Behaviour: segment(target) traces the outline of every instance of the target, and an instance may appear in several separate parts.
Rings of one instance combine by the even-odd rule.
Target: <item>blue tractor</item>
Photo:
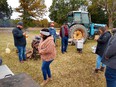
[[[68,13],[68,24],[70,29],[68,30],[70,31],[69,34],[70,38],[69,41],[73,41],[73,43],[76,39],[75,40],[74,36],[78,37],[79,35],[75,33],[79,31],[78,30],[82,32],[84,41],[85,41],[88,39],[86,38],[93,39],[96,33],[97,35],[99,33],[98,29],[100,28],[98,27],[105,26],[103,27],[107,26],[104,24],[100,24],[92,23],[91,21],[91,17],[90,17],[88,12],[82,11],[72,11]],[[75,34],[77,35],[74,35]]]

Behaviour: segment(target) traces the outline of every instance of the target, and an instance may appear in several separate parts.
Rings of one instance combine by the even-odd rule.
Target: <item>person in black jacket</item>
[[[22,62],[26,60],[25,50],[26,52],[26,33],[25,33],[22,31],[23,27],[23,22],[19,22],[18,21],[17,26],[14,30],[13,28],[12,34],[13,33],[14,40],[14,44],[18,50],[19,61],[22,63],[24,63]]]
[[[97,40],[96,38],[97,43],[96,54],[97,54],[96,65],[95,73],[98,73],[99,69],[100,71],[104,71],[105,66],[103,63],[102,66],[101,65],[101,62],[104,51],[106,48],[108,42],[111,36],[111,33],[108,31],[107,30],[105,27],[101,27],[99,28],[100,36]],[[101,67],[100,69],[100,65]]]
[[[108,45],[104,53],[102,61],[106,66],[105,77],[106,77],[107,87],[116,87],[116,28],[112,29],[113,36],[111,37],[108,43]]]

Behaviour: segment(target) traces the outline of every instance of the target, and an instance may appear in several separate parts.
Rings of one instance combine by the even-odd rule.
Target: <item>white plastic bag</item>
[[[95,53],[96,51],[96,46],[92,46],[94,47],[90,47],[92,48],[92,52]]]
[[[7,49],[6,47],[5,52],[9,54],[11,51],[8,47],[9,43],[7,45]]]

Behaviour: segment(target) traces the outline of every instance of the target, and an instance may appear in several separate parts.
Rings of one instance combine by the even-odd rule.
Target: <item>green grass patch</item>
[[[60,40],[58,38],[57,45],[58,43],[57,52],[57,56],[51,65],[51,68],[53,80],[46,85],[45,87],[106,87],[105,82],[104,72],[100,72],[97,74],[94,73],[96,59],[96,55],[92,53],[91,47],[97,44],[96,43],[96,42],[92,40],[88,40],[84,45],[83,54],[78,54],[78,52],[76,50],[75,46],[68,46],[68,52],[64,54],[61,53],[60,48],[61,48],[60,44]],[[36,60],[29,60],[23,63],[24,64],[19,63],[17,53],[16,53],[13,41],[13,37],[11,32],[0,32],[0,55],[3,59],[3,64],[5,64],[11,69],[14,74],[18,74],[24,72],[30,75],[37,83],[41,83],[43,80],[42,74],[41,71],[41,61],[40,59]],[[31,42],[35,35],[38,35],[39,30],[34,30],[36,31],[29,31],[29,36],[27,40],[27,48],[30,49],[31,49]],[[7,43],[11,43],[9,45],[10,50],[11,48],[11,53],[6,55],[5,50]]]

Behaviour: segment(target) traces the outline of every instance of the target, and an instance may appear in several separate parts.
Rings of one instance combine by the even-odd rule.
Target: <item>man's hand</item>
[[[23,33],[23,36],[25,36],[25,38],[28,38],[28,35],[25,33]]]
[[[95,35],[94,41],[95,39],[96,41],[99,39],[99,35]]]
[[[93,40],[97,41],[99,39],[96,38]]]
[[[26,33],[23,33],[24,36],[26,36]]]

